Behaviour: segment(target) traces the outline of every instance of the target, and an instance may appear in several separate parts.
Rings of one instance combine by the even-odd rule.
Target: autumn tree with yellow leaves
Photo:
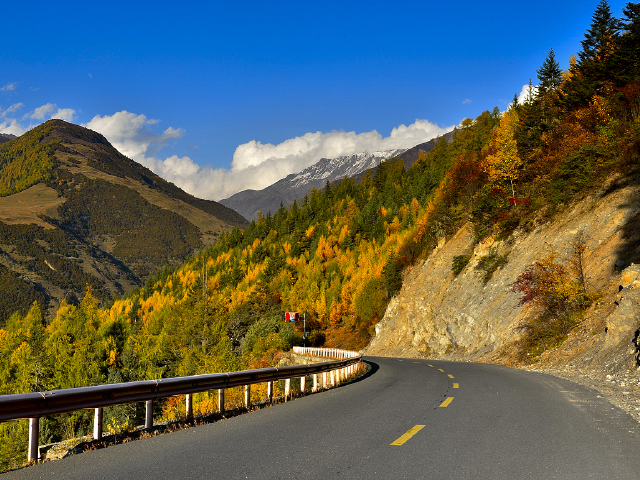
[[[512,199],[516,197],[515,192],[514,183],[519,177],[523,164],[518,152],[517,144],[514,136],[516,127],[518,123],[518,115],[515,109],[511,109],[505,113],[500,121],[499,127],[494,130],[489,148],[491,152],[485,159],[485,170],[488,176],[489,181],[498,185],[502,185],[506,182],[510,183],[512,194]]]

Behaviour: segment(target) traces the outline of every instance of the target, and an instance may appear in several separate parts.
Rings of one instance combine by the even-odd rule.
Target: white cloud
[[[180,128],[176,129],[169,127],[160,135],[153,132],[148,126],[158,124],[159,120],[149,119],[143,114],[135,114],[124,110],[111,115],[96,115],[89,123],[82,125],[104,135],[112,144],[118,150],[125,155],[141,163],[150,168],[155,163],[155,158],[147,158],[147,155],[154,155],[170,140],[179,138],[184,135],[184,130]]]
[[[48,103],[37,108],[32,112],[25,115],[23,119],[29,118],[39,120],[52,119],[61,119],[69,122],[73,122],[76,112],[74,109],[67,108],[61,109],[54,104]]]
[[[39,120],[44,120],[46,116],[51,116],[57,107],[53,103],[48,103],[42,106],[35,109],[32,113],[25,115],[25,119],[28,115],[28,118]]]
[[[8,114],[10,113],[14,113],[18,110],[22,108],[24,105],[23,103],[17,103],[8,107],[6,110],[2,111],[0,109],[0,116],[4,117]]]
[[[11,92],[15,91],[17,86],[17,82],[11,82],[2,87],[0,87],[0,92],[6,93],[4,92]]]
[[[73,122],[76,112],[75,110],[68,108],[64,108],[66,109],[59,109],[50,117],[56,119],[60,119],[69,122]]]
[[[532,101],[534,99],[537,92],[538,87],[536,86],[531,86],[530,88],[529,84],[524,84],[521,91],[518,97],[518,104],[521,105],[525,103],[528,99],[529,95],[530,96]]]
[[[0,133],[5,133],[14,135],[19,136],[25,133],[27,129],[21,126],[16,119],[6,119],[6,121],[0,123]]]
[[[66,120],[73,123],[76,113],[75,109],[65,108],[62,109],[51,103],[48,103],[22,116],[22,121],[29,119],[39,120],[36,124],[51,118]],[[7,108],[5,111],[0,111],[0,117],[3,121],[0,125],[0,133],[9,133],[17,135],[21,135],[32,128],[37,125],[31,124],[27,126],[23,126],[22,122],[8,116],[9,114],[14,113],[24,107],[24,103],[16,103]]]
[[[468,99],[463,100],[462,104],[468,104],[472,103],[472,100],[471,100],[467,98]]]

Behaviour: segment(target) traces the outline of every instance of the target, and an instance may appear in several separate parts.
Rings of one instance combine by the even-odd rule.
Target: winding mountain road
[[[46,478],[51,479],[79,478],[192,479],[230,478],[267,479],[335,478],[356,479],[640,479],[640,425],[627,414],[611,405],[595,391],[555,377],[492,365],[424,360],[366,357],[372,368],[364,378],[336,389],[216,423],[104,449],[4,474],[2,480]]]

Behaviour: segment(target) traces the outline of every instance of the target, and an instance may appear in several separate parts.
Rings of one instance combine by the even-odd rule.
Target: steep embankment
[[[366,350],[366,354],[412,357],[426,357],[514,364],[513,344],[523,333],[519,327],[531,312],[528,307],[519,306],[519,297],[512,292],[510,286],[527,266],[545,256],[551,249],[566,259],[571,244],[581,235],[585,242],[585,268],[588,286],[601,294],[603,298],[589,309],[581,326],[573,330],[569,337],[562,345],[544,353],[535,360],[546,365],[572,365],[581,370],[597,369],[612,374],[636,365],[640,304],[640,267],[633,264],[640,259],[640,176],[610,179],[596,195],[580,200],[562,212],[552,222],[539,224],[528,232],[518,231],[508,239],[503,241],[492,238],[474,246],[473,233],[466,225],[447,241],[443,240],[427,259],[407,272],[402,290],[390,303],[383,320],[376,325],[376,334]],[[482,281],[486,271],[476,268],[483,258],[503,259],[507,261],[496,270],[486,284]],[[469,253],[471,248],[473,252],[470,262],[458,276],[454,276],[451,269],[453,257]]]

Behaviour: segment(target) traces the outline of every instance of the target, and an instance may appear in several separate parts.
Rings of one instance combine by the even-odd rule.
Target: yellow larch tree
[[[490,146],[495,153],[492,153],[487,156],[485,162],[485,172],[488,174],[490,182],[498,184],[509,182],[512,192],[512,197],[515,197],[514,181],[518,179],[523,163],[518,153],[516,141],[514,136],[515,130],[518,124],[518,114],[513,108],[505,113],[500,121],[499,127],[495,128],[493,132]]]

